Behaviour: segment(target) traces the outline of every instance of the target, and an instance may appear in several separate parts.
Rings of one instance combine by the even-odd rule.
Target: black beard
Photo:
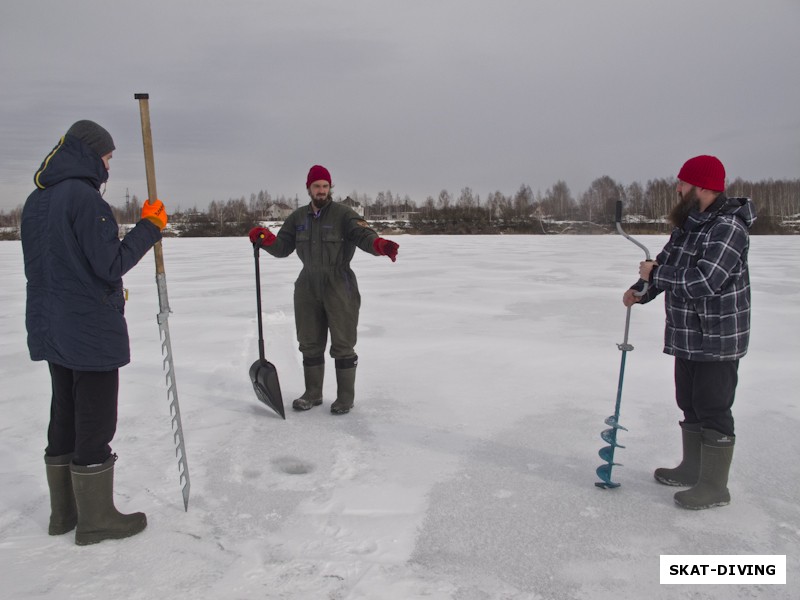
[[[699,209],[699,200],[696,194],[696,188],[693,186],[685,196],[679,193],[680,201],[673,207],[668,216],[669,220],[673,226],[682,228],[686,221],[689,215],[693,209]]]
[[[320,199],[312,197],[312,204],[316,210],[321,210],[327,205],[330,200],[330,196],[326,196],[325,198]]]

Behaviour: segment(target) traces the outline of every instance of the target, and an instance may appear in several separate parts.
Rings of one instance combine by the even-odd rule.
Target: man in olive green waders
[[[353,408],[355,375],[358,358],[355,352],[358,319],[361,299],[355,275],[350,266],[356,247],[375,256],[388,256],[394,263],[399,247],[397,243],[382,238],[351,208],[334,202],[331,196],[332,185],[330,173],[326,168],[316,165],[309,170],[306,185],[311,200],[309,204],[294,211],[286,220],[276,236],[266,228],[256,227],[249,232],[250,241],[277,258],[286,257],[296,250],[304,266],[295,284],[294,301],[297,336],[303,359],[305,392],[291,404],[295,410],[304,411],[323,403],[324,355],[329,330],[331,338],[330,356],[335,360],[337,383],[337,399],[331,406],[332,414],[346,414]]]

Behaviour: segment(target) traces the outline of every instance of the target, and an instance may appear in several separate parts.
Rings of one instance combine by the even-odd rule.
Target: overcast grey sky
[[[105,198],[112,204],[123,204],[126,192],[147,197],[138,106],[133,93],[149,92],[158,189],[167,206],[189,208],[266,189],[273,195],[304,196],[305,175],[312,164],[321,163],[331,169],[337,195],[386,191],[409,196],[418,203],[446,188],[455,196],[468,186],[483,199],[493,190],[512,194],[524,183],[541,192],[563,179],[577,198],[596,178],[607,174],[622,184],[675,175],[684,160],[698,154],[715,154],[724,162],[730,178],[798,178],[800,167],[800,0],[411,0],[173,1],[27,0],[0,4],[0,210],[20,206],[33,188],[32,176],[46,154],[75,120],[92,118],[110,131],[117,145]]]

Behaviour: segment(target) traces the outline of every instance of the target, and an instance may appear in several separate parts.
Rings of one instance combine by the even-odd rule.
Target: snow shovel
[[[627,432],[627,429],[619,424],[620,409],[626,357],[627,352],[634,349],[632,345],[628,343],[628,339],[631,311],[632,305],[627,308],[623,344],[617,344],[618,348],[622,352],[615,408],[615,413],[603,421],[610,427],[601,433],[601,437],[608,445],[600,449],[599,455],[606,463],[597,468],[596,474],[602,481],[594,483],[597,487],[605,489],[617,488],[622,484],[611,481],[611,474],[613,466],[623,466],[619,463],[614,463],[615,448],[625,448],[617,442],[617,432],[621,429]],[[616,212],[615,219],[617,231],[627,239],[637,245],[645,252],[646,260],[651,260],[648,249],[623,231],[621,224],[622,210],[622,202],[618,200],[616,204]],[[649,286],[648,282],[643,282],[643,287],[641,291],[634,293],[639,297],[645,294]]]
[[[260,246],[254,243],[257,307],[259,340],[258,338],[259,352],[259,359],[253,363],[249,371],[251,381],[258,400],[266,405],[277,413],[285,420],[285,413],[277,371],[275,366],[264,358],[264,346],[262,316],[260,274],[259,258]]]

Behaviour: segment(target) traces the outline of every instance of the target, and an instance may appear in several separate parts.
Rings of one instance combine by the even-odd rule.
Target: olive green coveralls
[[[355,274],[350,266],[356,247],[378,257],[372,243],[380,236],[353,209],[330,200],[326,206],[316,214],[312,202],[294,211],[285,221],[272,245],[264,248],[271,255],[280,258],[289,256],[294,250],[304,265],[295,283],[294,303],[297,337],[304,366],[310,367],[323,364],[329,329],[331,340],[330,356],[335,359],[337,372],[343,369],[354,369],[357,363],[355,348],[361,299]]]

